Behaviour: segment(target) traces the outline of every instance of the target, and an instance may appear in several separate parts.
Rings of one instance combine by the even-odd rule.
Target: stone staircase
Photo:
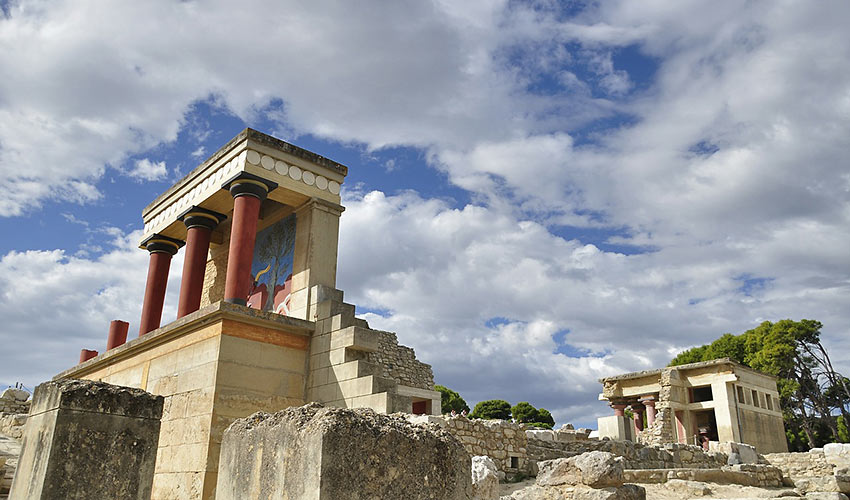
[[[369,407],[381,413],[411,412],[412,398],[398,394],[398,381],[384,376],[385,367],[369,361],[369,354],[380,351],[379,336],[387,333],[371,329],[366,321],[355,317],[355,305],[343,302],[343,291],[322,287],[315,287],[311,296],[314,301],[310,308],[316,327],[311,343],[310,371],[307,392],[308,400],[345,408]]]

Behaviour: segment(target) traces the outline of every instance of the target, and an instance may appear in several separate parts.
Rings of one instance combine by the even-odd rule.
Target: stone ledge
[[[308,337],[312,336],[315,329],[315,322],[294,318],[220,301],[189,314],[153,331],[129,341],[122,345],[105,352],[93,358],[61,372],[52,378],[55,380],[70,378],[83,378],[86,374],[99,370],[112,363],[135,356],[140,352],[150,349],[195,331],[201,327],[226,319]]]

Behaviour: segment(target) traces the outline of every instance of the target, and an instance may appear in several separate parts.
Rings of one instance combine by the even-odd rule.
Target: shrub
[[[503,400],[485,400],[487,401],[482,401],[475,405],[475,407],[470,415],[471,418],[494,419],[498,419],[509,420],[511,417],[511,407],[509,403]]]
[[[435,390],[441,393],[441,413],[446,414],[450,413],[453,410],[458,413],[465,411],[469,412],[469,408],[466,402],[460,395],[460,394],[442,385],[435,385]]]

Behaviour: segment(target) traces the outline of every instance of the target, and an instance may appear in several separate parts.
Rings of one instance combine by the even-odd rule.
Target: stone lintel
[[[312,152],[271,136],[250,128],[246,128],[230,140],[199,165],[144,208],[142,214],[146,214],[152,210],[170,195],[177,191],[209,166],[239,146],[250,141],[281,151],[328,169],[345,177],[348,172],[348,167],[325,157]]]
[[[320,198],[333,204],[340,202],[339,191],[347,172],[346,167],[321,156],[253,130],[246,129],[186,176],[160,195],[142,211],[144,237],[154,232],[175,238],[185,238],[185,227],[179,223],[178,215],[191,205],[224,214],[229,214],[233,207],[233,200],[227,193],[220,190],[221,183],[240,173],[254,175],[280,187],[268,193],[268,199],[293,207],[300,206],[311,198]]]
[[[216,322],[228,320],[280,331],[288,334],[304,337],[307,342],[315,330],[314,322],[258,310],[230,303],[219,301],[187,315],[159,328],[64,371],[54,376],[53,380],[69,378],[81,378],[118,361],[132,357],[141,352],[163,344],[190,333],[201,327]]]

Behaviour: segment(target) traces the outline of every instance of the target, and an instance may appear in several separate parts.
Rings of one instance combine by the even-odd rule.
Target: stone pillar
[[[150,252],[150,260],[139,331],[139,336],[143,335],[160,327],[162,313],[164,302],[171,259],[185,242],[171,238],[155,234],[142,242],[142,246]]]
[[[628,405],[627,404],[617,403],[611,403],[610,405],[614,410],[614,415],[620,417],[621,417],[625,416],[625,412],[624,414],[625,409]]]
[[[260,208],[262,202],[270,191],[277,187],[277,184],[254,175],[243,172],[225,183],[222,187],[229,190],[234,199],[234,208],[232,220],[224,298],[226,302],[242,305],[246,305],[252,282],[251,269]]]
[[[212,232],[219,223],[225,219],[225,215],[199,207],[193,206],[177,218],[187,226],[186,246],[177,317],[180,318],[199,309],[210,242]]]
[[[335,289],[336,279],[339,224],[339,219],[345,207],[318,198],[314,198],[296,209],[296,236],[293,265],[292,294],[290,304],[290,316],[315,321],[317,312],[313,306],[321,302],[320,297],[314,297],[312,291],[317,286]]]
[[[9,500],[44,500],[80,498],[150,500],[164,398],[141,390],[85,380],[64,379],[44,383],[36,387],[24,431],[22,448]]]
[[[644,406],[637,404],[632,404],[631,406],[633,414],[634,428],[635,432],[635,436],[637,436],[639,432],[643,430],[643,424]]]
[[[81,349],[79,361],[79,363],[82,363],[97,356],[98,354],[98,350]]]
[[[656,416],[655,399],[643,399],[640,401],[644,404],[647,414],[647,425],[651,427],[654,424]]]
[[[110,324],[107,343],[107,351],[119,346],[126,342],[129,327],[129,323],[119,320],[112,320]]]

